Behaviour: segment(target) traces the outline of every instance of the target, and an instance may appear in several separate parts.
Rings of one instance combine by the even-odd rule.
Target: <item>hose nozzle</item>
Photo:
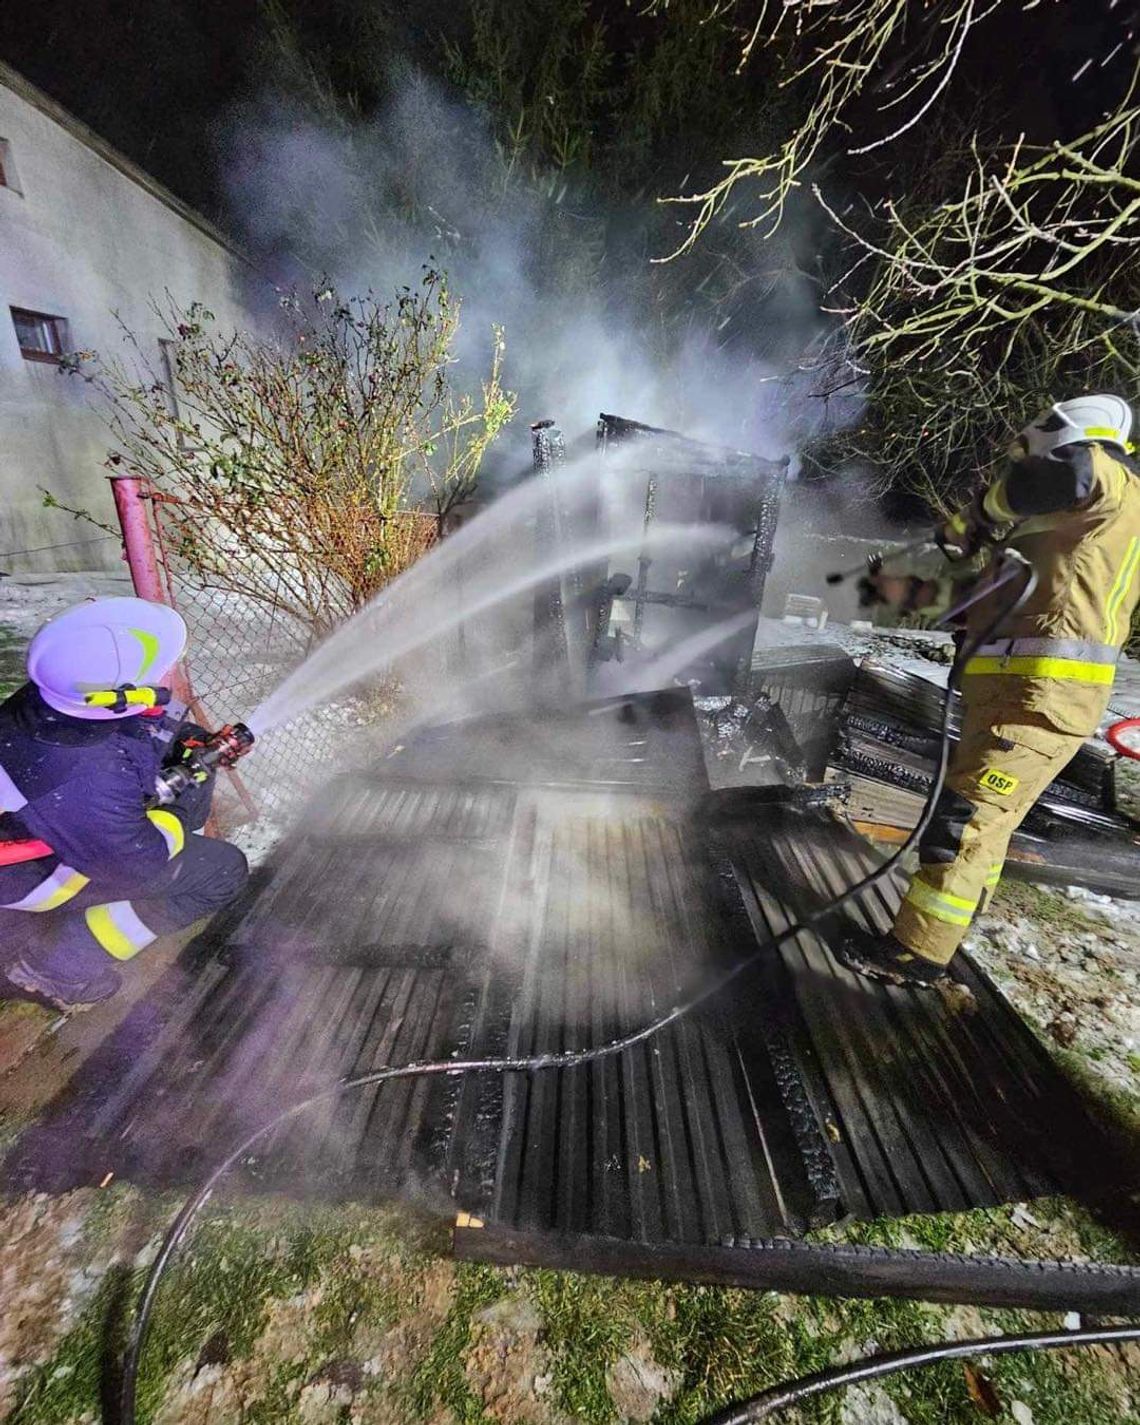
[[[209,736],[203,744],[185,746],[182,760],[162,771],[156,779],[155,802],[159,805],[168,805],[190,786],[203,784],[212,772],[219,768],[230,768],[253,747],[256,738],[245,723],[237,722],[224,726]]]
[[[225,725],[210,737],[200,755],[200,760],[208,767],[230,767],[251,750],[256,740],[254,735],[247,725],[240,722]]]

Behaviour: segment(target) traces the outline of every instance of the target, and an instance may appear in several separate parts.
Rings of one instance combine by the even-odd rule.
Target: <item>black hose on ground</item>
[[[751,1425],[771,1418],[780,1411],[824,1393],[867,1381],[874,1381],[897,1372],[966,1357],[1007,1354],[1025,1351],[1109,1344],[1140,1340],[1140,1324],[1111,1327],[1095,1327],[1072,1331],[1047,1332],[940,1343],[872,1357],[780,1384],[709,1418],[704,1425]]]
[[[1019,585],[1016,596],[1004,604],[981,632],[965,641],[951,669],[941,731],[937,769],[918,823],[904,842],[878,866],[820,908],[758,945],[750,954],[684,1002],[642,1028],[603,1046],[524,1057],[434,1061],[389,1067],[341,1080],[327,1089],[295,1103],[250,1134],[219,1163],[185,1204],[169,1227],[144,1284],[124,1359],[120,1393],[119,1425],[137,1425],[136,1405],[139,1368],[160,1283],[192,1224],[225,1174],[261,1140],[314,1106],[355,1089],[405,1078],[457,1075],[472,1072],[534,1072],[555,1068],[569,1068],[618,1054],[649,1039],[711,999],[753,965],[761,953],[774,949],[815,926],[890,873],[920,840],[931,819],[946,776],[950,754],[953,699],[965,664],[979,646],[993,637],[1001,624],[1019,611],[1036,587],[1036,574],[1023,558],[1007,553],[1004,565],[985,592],[990,598],[1014,583]]]

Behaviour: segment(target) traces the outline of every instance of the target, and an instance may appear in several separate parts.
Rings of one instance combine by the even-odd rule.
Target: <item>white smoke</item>
[[[404,71],[388,106],[369,123],[317,115],[294,100],[267,94],[235,116],[226,133],[225,158],[234,223],[254,251],[272,261],[285,282],[326,274],[343,294],[384,293],[419,280],[423,265],[432,259],[447,272],[464,305],[456,375],[475,381],[488,364],[493,323],[506,327],[506,384],[520,394],[519,417],[499,456],[526,468],[525,431],[529,421],[552,416],[571,437],[590,431],[602,410],[774,458],[793,453],[819,425],[825,406],[809,396],[810,377],[781,377],[779,362],[818,330],[820,319],[811,283],[794,267],[786,237],[771,243],[754,239],[755,272],[742,278],[774,290],[774,298],[755,330],[726,344],[705,319],[694,295],[693,319],[679,339],[651,306],[650,253],[625,266],[611,255],[622,217],[568,191],[558,203],[539,180],[507,179],[487,120],[422,75]],[[581,240],[583,231],[605,246],[601,257]],[[583,278],[584,253],[593,267],[590,281]]]

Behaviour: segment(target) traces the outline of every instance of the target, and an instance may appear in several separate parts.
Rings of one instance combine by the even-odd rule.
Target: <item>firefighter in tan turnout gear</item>
[[[851,926],[844,932],[843,959],[862,974],[914,985],[938,980],[999,880],[1010,838],[1038,797],[1098,726],[1106,709],[1120,649],[1127,637],[1140,589],[1140,468],[1131,460],[1133,413],[1126,401],[1114,395],[1093,395],[1054,404],[1021,433],[1003,473],[940,532],[944,542],[971,552],[987,542],[1013,548],[1032,564],[1038,585],[1024,607],[966,662],[962,676],[963,713],[961,735],[946,784],[920,845],[920,862],[889,935],[877,937]],[[985,599],[971,610],[967,633],[984,630],[997,611]],[[881,575],[880,597],[892,601],[901,582]]]

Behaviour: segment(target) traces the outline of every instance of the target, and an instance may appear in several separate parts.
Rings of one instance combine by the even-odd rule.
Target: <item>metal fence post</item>
[[[136,596],[175,608],[169,568],[161,545],[157,528],[158,513],[154,506],[155,496],[148,481],[141,477],[111,476],[112,493],[123,536],[124,551]],[[168,682],[174,697],[185,704],[199,722],[208,725],[213,722],[194,693],[185,660],[181,660],[170,672]],[[259,810],[236,770],[229,768],[228,776],[237,794],[253,820],[259,815]],[[221,835],[215,816],[212,812],[204,828],[209,836]]]
[[[110,476],[110,483],[123,537],[125,556],[136,595],[141,598],[174,606],[161,577],[152,524],[147,504],[150,494],[148,483],[140,477],[126,476]],[[183,664],[179,663],[170,673],[170,684],[173,695],[189,707],[195,702],[189,679]]]

